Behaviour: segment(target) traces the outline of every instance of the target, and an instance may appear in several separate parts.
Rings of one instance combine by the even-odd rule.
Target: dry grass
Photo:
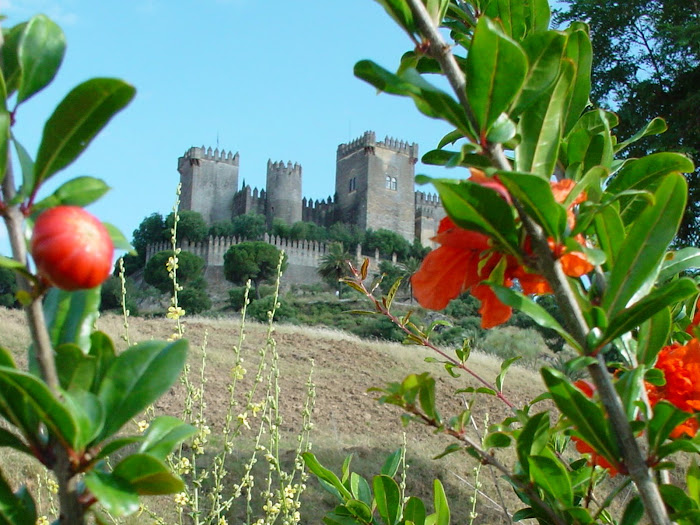
[[[391,343],[368,342],[343,332],[320,328],[276,325],[274,335],[280,360],[280,407],[283,419],[282,440],[291,449],[301,424],[300,414],[306,394],[305,385],[313,359],[317,400],[313,415],[314,429],[312,434],[313,450],[322,462],[338,471],[344,456],[353,453],[353,468],[367,477],[376,474],[384,458],[401,444],[403,431],[407,431],[408,492],[430,499],[432,479],[438,477],[445,483],[455,512],[455,523],[461,523],[469,511],[468,496],[474,492],[462,480],[471,478],[475,462],[463,454],[451,455],[441,460],[431,460],[451,441],[415,424],[404,430],[395,407],[379,405],[367,390],[394,381],[399,381],[409,373],[432,372],[438,379],[438,394],[443,415],[459,412],[465,400],[451,395],[455,389],[479,385],[470,377],[451,378],[438,364],[423,361],[431,352],[427,349]],[[240,327],[237,319],[194,318],[185,318],[186,336],[191,342],[190,359],[193,376],[198,374],[202,353],[201,346],[206,334],[206,387],[207,421],[212,430],[213,444],[223,425],[226,411],[227,388],[231,375],[234,344],[238,341]],[[13,352],[22,364],[29,339],[22,312],[0,309],[0,344]],[[506,381],[504,392],[516,406],[521,406],[542,391],[540,377],[530,369],[513,367]],[[161,319],[131,319],[129,329],[131,342],[167,338],[172,332],[172,321]],[[318,523],[323,513],[335,503],[322,492],[312,490],[305,493],[302,514],[302,523]],[[247,321],[243,355],[252,368],[266,339],[266,326]],[[487,413],[491,422],[499,421],[511,414],[503,404],[491,396],[481,396],[474,411],[475,422],[481,426]],[[183,387],[178,385],[156,403],[155,412],[181,416],[185,393]],[[118,349],[125,349],[123,319],[107,313],[98,320],[98,327],[112,337]],[[491,382],[499,372],[500,362],[493,357],[475,352],[468,364]],[[479,497],[479,510],[485,522],[500,522],[504,517],[499,509],[491,509],[487,497]],[[482,469],[481,480],[488,496],[497,499],[491,474]],[[14,470],[15,482],[31,482],[34,470]],[[518,508],[509,489],[501,481],[501,490],[508,494],[508,505],[511,512]],[[229,468],[239,468],[245,457],[239,456]],[[248,377],[240,388],[241,393],[250,385]],[[169,499],[159,504],[167,508]]]

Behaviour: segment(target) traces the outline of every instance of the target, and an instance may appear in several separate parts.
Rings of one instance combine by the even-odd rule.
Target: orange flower
[[[653,408],[660,400],[665,400],[671,403],[681,410],[692,413],[700,411],[700,341],[694,338],[685,345],[677,343],[664,347],[659,353],[655,367],[663,371],[666,382],[664,386],[658,386],[647,384],[647,390],[650,402]],[[682,424],[677,426],[672,433],[670,437],[679,437],[685,434],[693,438],[698,431],[698,422],[695,417],[691,417]]]

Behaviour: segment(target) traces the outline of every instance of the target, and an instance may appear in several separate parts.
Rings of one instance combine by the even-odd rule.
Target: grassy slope
[[[369,476],[377,473],[384,457],[400,445],[404,429],[399,422],[400,412],[393,407],[378,405],[366,389],[402,379],[408,373],[430,371],[438,378],[438,393],[443,402],[443,415],[460,412],[466,399],[450,397],[456,388],[479,385],[467,375],[455,379],[448,376],[439,364],[424,363],[427,350],[395,344],[364,341],[341,332],[324,329],[278,325],[273,336],[280,356],[281,409],[284,420],[282,425],[283,439],[292,447],[300,425],[300,413],[306,390],[305,384],[313,361],[315,365],[313,375],[317,396],[313,419],[312,449],[322,461],[338,472],[344,456],[354,453],[353,468]],[[232,348],[238,341],[240,329],[238,320],[186,319],[186,334],[191,344],[190,360],[193,377],[199,375],[204,345],[206,352],[204,398],[207,404],[206,419],[215,437],[220,432],[225,417],[233,355]],[[450,441],[416,425],[407,428],[409,490],[428,499],[433,478],[438,477],[446,484],[455,516],[453,523],[462,523],[469,510],[469,497],[474,491],[459,478],[473,481],[474,461],[464,454],[452,454],[440,460],[432,460]],[[0,308],[0,345],[10,349],[22,363],[28,337],[22,313]],[[533,371],[514,367],[506,380],[504,391],[518,407],[541,392],[541,381]],[[130,319],[129,335],[132,342],[170,337],[174,322],[163,319]],[[265,344],[266,326],[248,322],[243,350],[246,368],[251,372],[256,368],[259,350]],[[487,413],[490,422],[498,422],[509,414],[505,406],[490,396],[481,396],[475,405],[474,422],[481,428]],[[324,511],[333,505],[333,499],[316,491],[307,491],[302,513],[304,523],[318,523]],[[186,393],[179,384],[156,403],[156,413],[182,414]],[[98,327],[112,336],[118,348],[124,349],[122,318],[107,314],[99,320]],[[469,364],[487,379],[494,380],[500,363],[486,355],[474,353]],[[479,497],[480,523],[502,521],[503,515],[484,497]],[[496,475],[482,469],[483,490],[490,498],[499,499],[493,484]],[[501,492],[507,494],[509,511],[513,512],[519,508],[507,486],[500,481]],[[34,470],[15,470],[23,483]],[[249,386],[252,373],[247,374]]]

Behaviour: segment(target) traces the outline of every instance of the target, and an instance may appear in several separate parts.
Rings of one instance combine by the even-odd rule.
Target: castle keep
[[[258,190],[246,185],[239,190],[239,153],[192,147],[178,161],[181,185],[181,209],[200,212],[208,224],[250,213],[264,214],[269,225],[277,218],[290,225],[302,220],[328,227],[337,221],[356,225],[363,229],[387,229],[398,233],[412,243],[415,238],[427,246],[444,214],[438,196],[414,191],[415,164],[418,158],[418,145],[388,138],[378,143],[374,132],[368,131],[352,142],[338,145],[336,157],[335,196],[313,201],[302,196],[302,167],[298,164],[268,161],[267,167],[266,188]]]

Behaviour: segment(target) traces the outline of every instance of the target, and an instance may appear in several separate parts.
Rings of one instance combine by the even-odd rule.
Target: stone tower
[[[293,164],[289,161],[285,166],[284,162],[274,162],[268,160],[267,168],[266,187],[267,192],[266,215],[268,225],[272,224],[273,219],[280,218],[290,225],[302,220],[302,167],[297,163]]]
[[[209,225],[219,220],[231,220],[232,214],[233,198],[238,189],[239,161],[239,153],[233,155],[230,151],[206,149],[202,146],[201,148],[193,147],[186,151],[184,155],[178,159],[178,169],[182,186],[180,209],[185,210],[192,210],[201,213],[204,219]]]
[[[337,217],[340,221],[357,225],[363,229],[387,229],[398,233],[412,243],[415,235],[415,216],[414,167],[418,157],[418,145],[387,138],[382,142],[377,142],[375,133],[368,131],[352,142],[338,145],[336,171],[336,195]]]

